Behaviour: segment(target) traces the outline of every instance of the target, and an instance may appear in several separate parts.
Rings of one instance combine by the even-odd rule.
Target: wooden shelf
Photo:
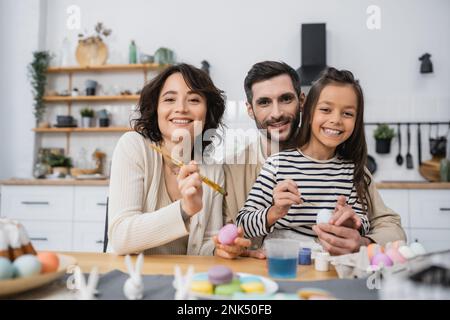
[[[154,63],[149,64],[110,64],[95,66],[91,66],[83,67],[79,66],[57,67],[51,67],[47,69],[47,73],[63,73],[84,72],[92,72],[115,71],[133,71],[138,70],[155,71],[159,71],[167,67],[169,65],[162,65]]]
[[[138,101],[140,96],[138,95],[121,95],[117,96],[44,96],[44,102],[95,102],[118,101]]]
[[[85,128],[81,128],[77,127],[75,128],[33,128],[32,130],[37,133],[64,133],[81,132],[79,133],[92,132],[98,133],[101,132],[123,132],[132,131],[132,129],[127,127],[101,127]]]

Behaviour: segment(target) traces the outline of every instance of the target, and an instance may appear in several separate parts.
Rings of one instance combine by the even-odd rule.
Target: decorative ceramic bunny
[[[132,300],[137,300],[143,298],[143,294],[144,288],[142,279],[141,274],[143,263],[143,255],[142,253],[137,257],[136,268],[134,268],[129,255],[125,256],[125,263],[127,267],[130,277],[126,281],[123,288],[123,292],[127,299]]]
[[[77,267],[74,274],[76,287],[78,290],[77,300],[93,300],[95,295],[99,276],[98,275],[98,270],[95,266],[92,270],[89,276],[87,286],[86,283],[85,278],[80,268]]]
[[[185,276],[182,275],[180,267],[177,264],[174,268],[174,286],[176,290],[175,295],[175,300],[185,300],[189,298],[189,289],[191,285],[193,274],[194,276],[194,268],[191,264],[188,268],[188,270]]]

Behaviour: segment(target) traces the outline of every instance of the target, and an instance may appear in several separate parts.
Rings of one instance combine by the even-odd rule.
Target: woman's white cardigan
[[[113,154],[110,179],[109,200],[109,243],[115,253],[124,254],[141,252],[147,249],[164,245],[183,236],[189,235],[187,251],[187,255],[212,255],[214,251],[214,244],[211,238],[217,234],[223,224],[222,211],[222,196],[203,183],[203,209],[193,217],[187,227],[182,218],[180,210],[180,201],[176,201],[165,207],[157,209],[156,206],[163,167],[163,160],[161,155],[148,146],[150,141],[136,132],[127,132],[119,140]],[[223,186],[224,182],[224,175],[221,165],[200,165],[200,173]]]

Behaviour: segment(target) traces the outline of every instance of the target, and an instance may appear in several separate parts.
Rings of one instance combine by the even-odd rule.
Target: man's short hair
[[[265,61],[254,64],[247,74],[244,83],[245,92],[247,97],[247,102],[251,104],[253,97],[252,87],[254,83],[264,81],[280,75],[287,74],[291,78],[293,86],[298,96],[300,96],[301,92],[301,87],[300,78],[296,71],[292,67],[287,64],[283,62],[271,61]]]

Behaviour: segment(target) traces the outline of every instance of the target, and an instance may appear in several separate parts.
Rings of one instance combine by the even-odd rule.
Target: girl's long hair
[[[301,148],[309,142],[311,137],[311,128],[312,118],[322,90],[328,85],[348,85],[353,88],[357,98],[357,108],[355,126],[352,134],[347,140],[336,148],[336,154],[346,160],[352,161],[355,165],[354,172],[354,181],[358,199],[366,212],[372,211],[372,200],[369,194],[369,187],[371,180],[365,168],[367,160],[367,147],[363,120],[364,118],[364,100],[362,88],[351,72],[346,70],[338,70],[331,67],[322,72],[321,76],[313,84],[308,94],[303,108],[302,121],[299,136],[298,147]]]

